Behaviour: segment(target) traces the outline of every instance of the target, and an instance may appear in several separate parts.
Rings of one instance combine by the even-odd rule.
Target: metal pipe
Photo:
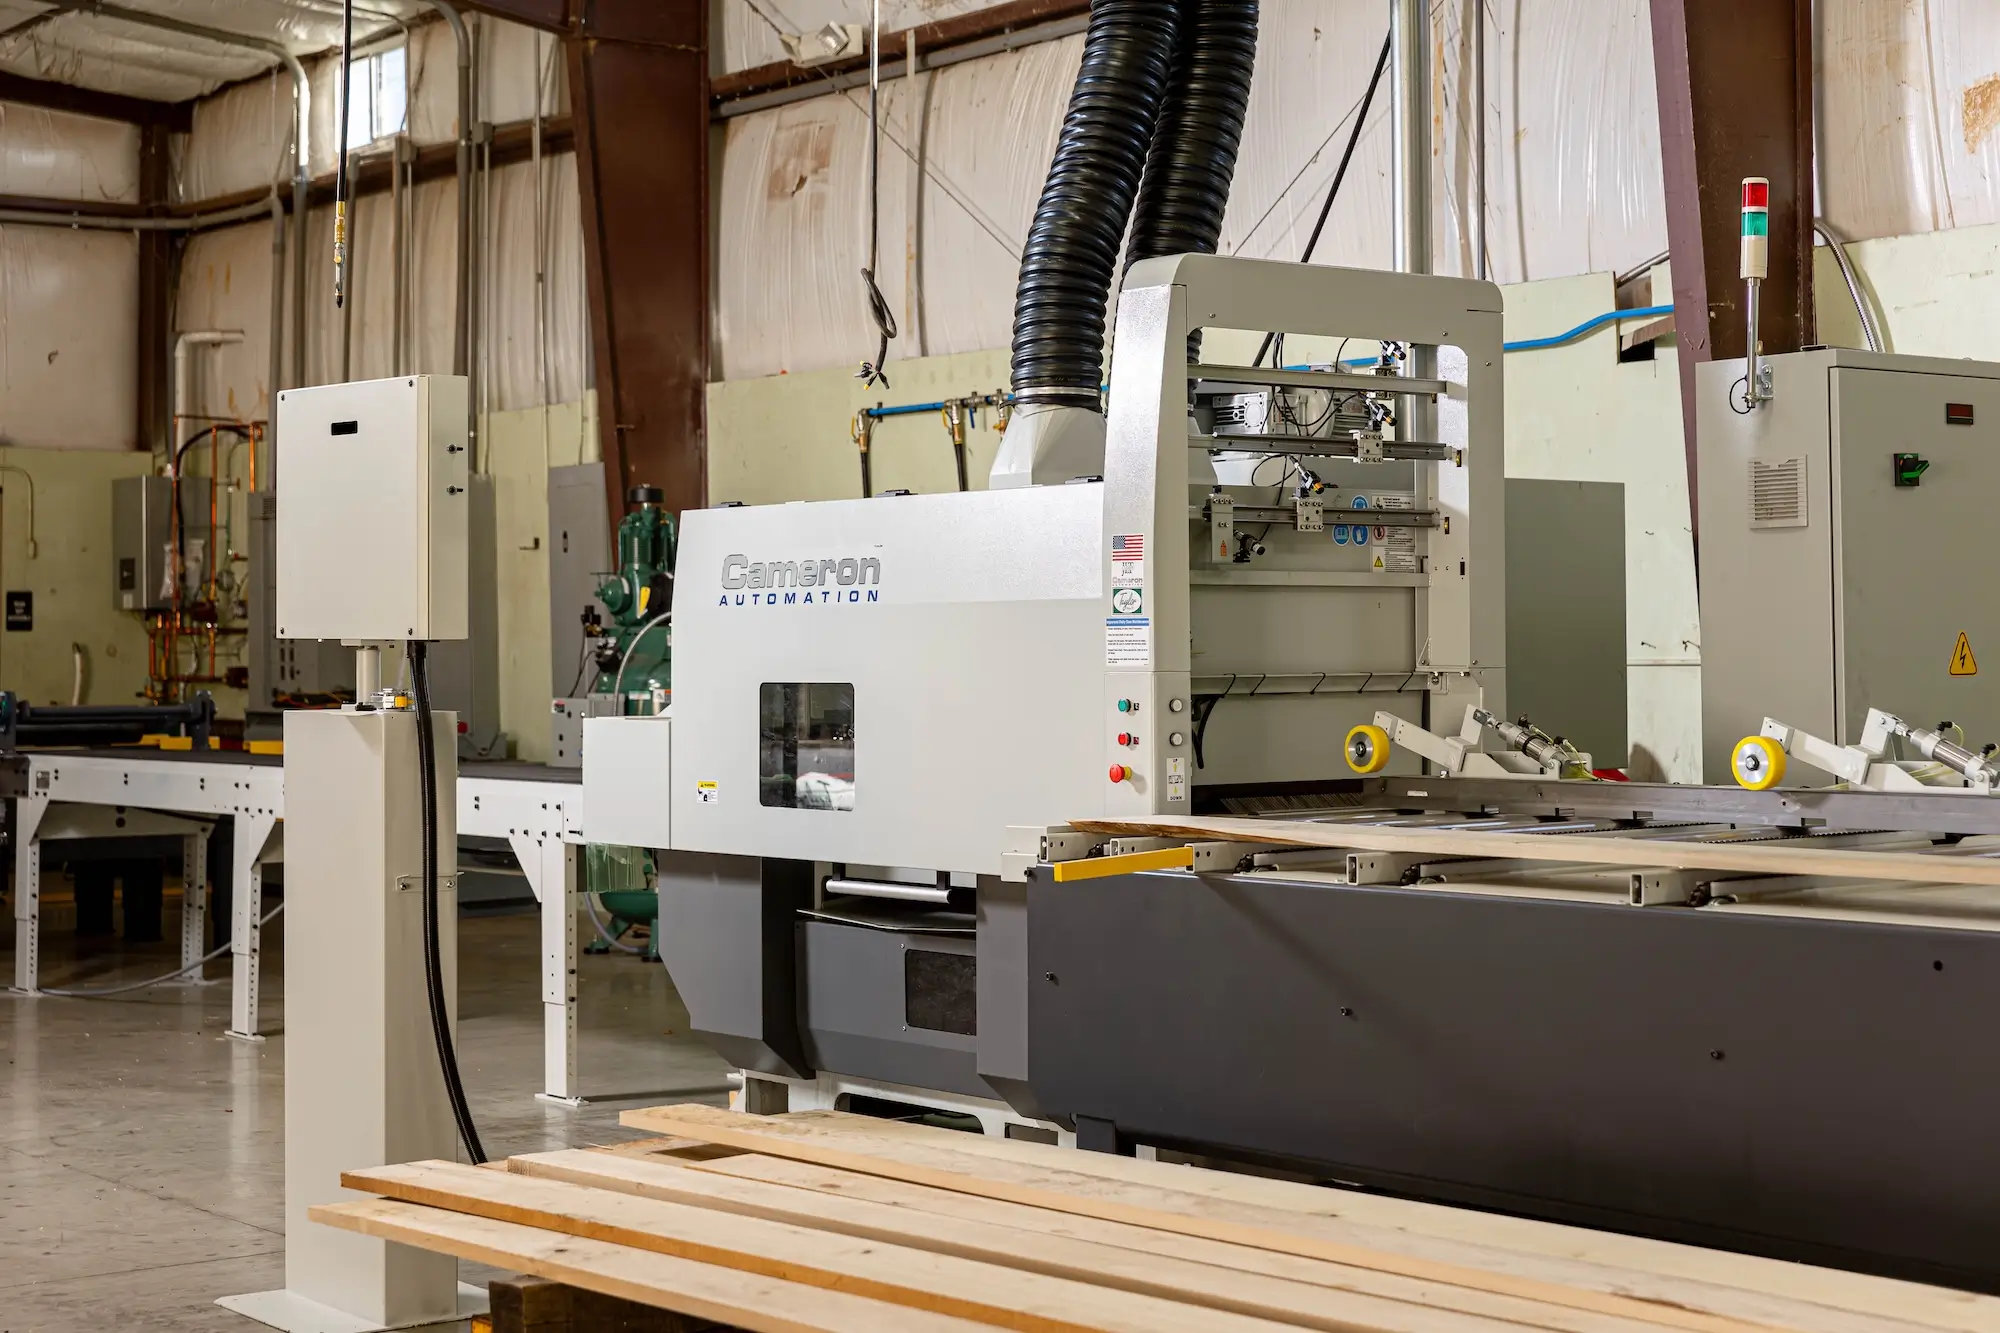
[[[1759,331],[1761,296],[1761,278],[1752,277],[1745,279],[1747,289],[1745,306],[1747,326],[1746,374],[1745,385],[1746,401],[1753,406],[1765,401],[1762,391],[1762,373]]]
[[[895,882],[835,877],[831,877],[824,882],[824,892],[829,895],[848,895],[943,905],[949,902],[951,889],[943,887]]]
[[[1488,202],[1486,176],[1487,139],[1486,128],[1486,57],[1485,0],[1471,0],[1473,10],[1472,39],[1473,107],[1470,173],[1472,178],[1468,233],[1472,255],[1472,273],[1476,279],[1485,280],[1489,277],[1486,238]]]
[[[309,181],[310,91],[308,76],[301,61],[280,43],[95,0],[49,0],[57,11],[88,13],[210,41],[264,52],[278,59],[290,73],[294,88],[292,215],[297,234],[293,275],[292,366],[294,383],[303,381],[304,348],[305,222]]]
[[[468,374],[470,327],[467,279],[471,224],[472,196],[471,172],[473,139],[472,48],[467,26],[458,11],[445,0],[427,0],[430,5],[451,28],[456,46],[458,77],[458,131],[455,166],[458,193],[457,242],[460,269],[455,311],[453,373],[462,376]]]
[[[1426,0],[1392,0],[1392,115],[1394,146],[1393,219],[1394,269],[1407,273],[1432,272],[1431,186],[1429,18]]]
[[[269,202],[272,236],[271,308],[268,353],[267,428],[264,446],[270,451],[264,472],[267,484],[275,491],[276,429],[278,396],[283,386],[284,370],[285,261],[287,219],[281,198],[274,187]],[[251,470],[253,483],[258,471],[255,454],[260,442],[251,440]]]
[[[405,155],[404,148],[405,136],[398,134],[393,144],[391,188],[392,234],[392,374],[400,376],[409,373],[406,361],[406,226],[404,192]]]
[[[186,415],[191,389],[189,370],[189,349],[194,346],[234,345],[244,342],[243,332],[236,330],[191,330],[182,332],[176,338],[173,353],[173,376],[171,412],[172,434],[169,444],[169,476],[178,472],[177,456],[181,443],[181,422]]]
[[[343,218],[344,245],[342,271],[342,298],[338,303],[340,324],[339,382],[351,383],[353,310],[357,295],[359,235],[358,220],[358,201],[351,216]]]
[[[1825,219],[1815,218],[1812,228],[1827,244],[1834,256],[1851,299],[1854,303],[1865,340],[1870,351],[1880,353],[1885,350],[1885,341],[1881,330],[1867,301],[1847,251],[1845,239],[1836,233]]]
[[[98,214],[68,213],[35,209],[0,209],[0,223],[12,225],[35,225],[59,228],[143,232],[194,232],[255,218],[266,211],[270,200],[258,201],[211,213],[174,217],[124,217]]]
[[[357,645],[355,655],[356,700],[365,703],[371,703],[381,688],[380,650],[376,645]]]

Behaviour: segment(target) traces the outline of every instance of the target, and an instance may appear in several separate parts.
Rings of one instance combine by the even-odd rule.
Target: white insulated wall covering
[[[1524,0],[1488,21],[1489,252],[1494,280],[1512,282],[1634,265],[1666,247],[1646,0]],[[1084,42],[1079,35],[936,70],[920,132],[929,173],[921,188],[921,310],[909,295],[911,167],[904,146],[917,142],[916,96],[901,78],[884,85],[881,284],[907,331],[891,356],[939,355],[1007,345],[1018,259],[1058,134]],[[873,356],[874,335],[858,273],[867,250],[865,91],[732,118],[720,166],[719,373],[729,378],[828,368]],[[1256,81],[1221,244],[1224,253],[1296,259],[1303,250],[1386,32],[1386,7],[1329,4],[1326,0],[1264,0]],[[1470,82],[1460,0],[1433,5],[1434,195],[1438,272],[1471,271],[1460,213],[1469,164]],[[1390,261],[1391,146],[1385,78],[1315,258],[1329,264],[1386,267]]]
[[[0,444],[35,448],[122,449],[133,447],[136,427],[137,244],[132,234],[29,226],[0,226]]]
[[[139,128],[129,124],[0,102],[0,194],[93,202],[137,203]]]
[[[1487,7],[1488,274],[1504,284],[1628,268],[1668,248],[1648,0],[1522,0]],[[1819,0],[1821,212],[1855,240],[2000,220],[2000,5],[1991,0]],[[718,372],[729,378],[854,365],[874,350],[858,274],[866,248],[864,91],[731,119],[719,167]],[[1081,35],[937,70],[929,100],[921,244],[923,318],[916,319],[905,274],[885,259],[882,285],[904,324],[923,333],[894,344],[893,358],[1005,347],[1010,333],[1015,260],[1047,168],[1081,48]],[[1297,259],[1327,190],[1387,28],[1387,6],[1315,0],[1263,0],[1256,82],[1222,241],[1224,253]],[[1432,0],[1433,188],[1436,271],[1467,274],[1471,125],[1470,0]],[[1386,78],[1315,257],[1325,263],[1385,267],[1390,261],[1391,148]],[[885,253],[908,240],[910,177],[899,142],[912,142],[910,99],[901,79],[886,84],[881,210]],[[774,59],[747,0],[726,0],[724,34],[731,69]],[[755,0],[766,11],[802,22],[865,14],[862,3]],[[885,3],[885,29],[939,15],[937,5],[893,20]]]
[[[288,141],[293,112],[291,76],[283,72],[235,86],[197,103],[177,185],[181,200],[201,200],[271,183]],[[457,136],[457,51],[450,27],[441,22],[418,25],[411,30],[408,65],[410,85],[408,132],[419,146],[452,142]],[[468,20],[483,34],[479,40],[483,96],[478,116],[492,124],[531,120],[535,111],[536,40],[532,28],[472,15]],[[326,56],[307,62],[311,107],[308,150],[312,174],[322,175],[335,170],[338,58]],[[559,41],[546,35],[540,43],[545,116],[568,114],[567,87]]]
[[[814,32],[833,22],[871,24],[872,0],[723,0],[719,30],[724,69],[733,72],[790,59],[778,35],[780,30],[795,34]],[[885,34],[990,8],[998,0],[881,0],[881,26]]]
[[[2000,3],[1981,0],[1819,0],[1820,170],[1821,212],[1855,240],[2000,222]]]
[[[182,268],[175,314],[179,329],[240,329],[244,343],[197,353],[194,389],[198,411],[255,420],[268,412],[271,228],[262,221],[198,234],[190,240]],[[494,231],[483,342],[488,347],[489,408],[500,412],[543,403],[535,308],[534,177],[532,163],[519,163],[493,172]],[[548,377],[551,403],[579,401],[588,386],[581,226],[574,155],[565,153],[544,160],[548,289]],[[451,372],[456,285],[456,184],[445,178],[419,186],[413,202],[415,339],[411,369],[419,374]],[[395,373],[392,245],[394,221],[390,196],[382,192],[357,199],[350,229],[353,275],[350,379],[376,378]],[[318,208],[308,218],[306,371],[312,384],[340,380],[341,331],[331,294],[331,209]]]
[[[894,81],[883,88],[879,284],[906,335],[892,347],[892,357],[977,350],[1005,344],[1020,256],[1080,58],[1081,40],[1063,40],[948,68],[916,82]],[[716,251],[720,378],[738,378],[851,364],[875,355],[875,335],[860,270],[869,262],[866,92],[810,100],[728,121],[721,167],[721,227]],[[920,246],[911,235],[913,115],[929,78],[934,78]],[[912,304],[913,254],[923,256],[921,313]]]

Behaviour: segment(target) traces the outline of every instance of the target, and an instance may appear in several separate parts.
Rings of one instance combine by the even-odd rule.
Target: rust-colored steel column
[[[1770,276],[1763,284],[1760,341],[1767,354],[1797,350],[1812,341],[1813,100],[1811,0],[1650,0],[1691,514],[1698,539],[1695,367],[1703,361],[1742,357],[1746,352],[1744,285],[1739,278],[1740,183],[1757,175],[1770,179]]]
[[[170,438],[171,389],[170,350],[173,339],[175,258],[180,242],[171,232],[141,229],[136,236],[138,280],[135,448],[172,450],[179,442]],[[149,211],[164,208],[171,200],[170,132],[165,122],[153,121],[140,126],[139,159],[139,203]]]
[[[708,4],[695,0],[478,0],[469,7],[562,33],[565,45],[578,164],[594,367],[608,503],[614,525],[624,513],[626,489],[641,482],[660,486],[674,512],[706,506],[705,395],[709,364],[708,149],[709,145]]]
[[[626,489],[641,482],[660,486],[672,511],[706,507],[705,395],[709,369],[708,8],[704,3],[658,5],[655,0],[595,0],[587,21],[566,38],[583,220],[602,451],[612,523],[624,514]]]

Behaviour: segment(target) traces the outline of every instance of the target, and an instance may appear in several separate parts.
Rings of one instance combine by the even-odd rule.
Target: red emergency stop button
[[[1127,781],[1132,775],[1132,770],[1124,765],[1114,764],[1109,767],[1109,777],[1111,782],[1116,783]]]

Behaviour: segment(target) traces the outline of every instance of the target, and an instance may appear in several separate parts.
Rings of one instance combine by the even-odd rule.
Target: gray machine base
[[[1330,1178],[1567,1221],[2000,1292],[2000,1068],[1990,1052],[2000,1006],[2000,935],[1987,932],[1288,881],[1264,877],[1164,873],[1028,886],[1029,1078],[1039,1109],[1106,1147],[1142,1142],[1308,1166]]]

